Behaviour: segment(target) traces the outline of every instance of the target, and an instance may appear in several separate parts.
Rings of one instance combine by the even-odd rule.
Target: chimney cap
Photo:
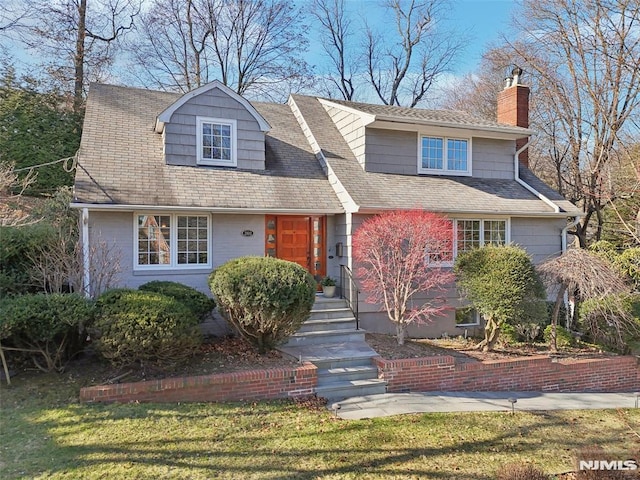
[[[518,76],[518,77],[522,75],[523,71],[520,67],[516,66],[513,67],[511,74],[512,72],[512,76]]]

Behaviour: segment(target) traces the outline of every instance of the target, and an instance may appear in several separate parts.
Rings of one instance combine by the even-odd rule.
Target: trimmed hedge
[[[315,299],[316,283],[312,275],[298,264],[270,257],[242,257],[230,261],[216,269],[209,277],[210,288],[226,318],[240,334],[254,344],[261,353],[273,348],[297,331],[303,322],[308,318]]]
[[[8,296],[35,293],[39,290],[32,280],[33,263],[30,257],[37,257],[40,253],[42,248],[54,241],[57,233],[52,226],[43,223],[28,226],[16,227],[0,227],[0,298]]]
[[[215,301],[206,295],[192,287],[177,282],[167,281],[152,281],[140,286],[139,290],[159,293],[175,299],[190,309],[195,316],[202,319],[215,308]]]
[[[0,339],[7,340],[13,349],[28,352],[37,368],[45,371],[62,370],[65,361],[82,349],[86,335],[85,329],[91,325],[95,312],[93,302],[78,294],[46,294],[40,293],[20,296],[4,299],[0,304]]]
[[[116,289],[104,293],[97,300],[98,314],[95,324],[97,338],[95,345],[101,355],[115,365],[128,365],[140,362],[151,362],[165,365],[178,363],[193,355],[201,344],[202,338],[199,328],[199,320],[189,308],[173,298],[154,292],[124,289]]]

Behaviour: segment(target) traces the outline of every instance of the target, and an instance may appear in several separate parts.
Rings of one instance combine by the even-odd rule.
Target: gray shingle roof
[[[436,125],[445,125],[460,126],[477,129],[488,129],[499,130],[509,133],[521,133],[525,136],[529,135],[529,130],[519,127],[503,124],[476,116],[466,112],[451,110],[434,110],[386,105],[379,105],[341,100],[323,99],[333,103],[345,106],[371,115],[375,115],[377,119],[409,123],[413,122],[426,123]]]
[[[439,176],[410,176],[368,172],[364,171],[320,102],[314,97],[294,95],[293,98],[323,151],[328,163],[360,209],[395,209],[411,207],[449,213],[520,214],[524,215],[553,214],[553,209],[514,180],[488,179],[469,177]],[[527,179],[545,195],[559,204],[565,210],[567,215],[576,215],[579,210],[526,170]]]
[[[342,208],[290,109],[287,105],[256,103],[252,104],[272,127],[266,137],[266,171],[256,171],[210,167],[168,166],[163,159],[162,136],[154,132],[155,117],[177,99],[180,95],[118,86],[92,84],[88,98],[74,191],[76,200],[81,203],[197,207],[275,209],[341,212]]]

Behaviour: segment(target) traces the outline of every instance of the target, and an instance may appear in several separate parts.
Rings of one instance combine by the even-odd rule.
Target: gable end
[[[270,130],[271,126],[257,111],[250,102],[217,80],[189,92],[182,96],[175,102],[166,109],[156,118],[155,130],[158,134],[163,132],[165,123],[169,122],[174,112],[190,100],[213,89],[219,89],[225,94],[243,105],[246,109],[256,120],[262,132],[266,132]]]

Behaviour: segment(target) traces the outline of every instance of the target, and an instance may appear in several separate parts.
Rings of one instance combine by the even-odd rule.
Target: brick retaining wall
[[[260,370],[190,377],[182,377],[131,383],[126,383],[82,388],[80,392],[80,400],[84,402],[201,402],[270,399],[312,394],[317,383],[317,367],[310,363],[306,363],[300,367]]]
[[[379,371],[379,378],[388,381],[388,392],[425,391],[543,391],[566,392],[627,392],[640,390],[640,372],[637,358],[630,356],[626,356],[576,360],[556,359],[545,356],[538,356],[522,359],[459,363],[451,356],[438,356],[434,357],[388,360],[378,357],[373,360]]]
[[[610,357],[578,360],[554,359],[544,356],[481,362],[457,362],[453,356],[434,356],[421,358],[388,360],[378,357],[374,359],[380,377],[388,382],[388,392],[425,391],[543,391],[566,392],[629,392],[640,391],[640,371],[637,358],[630,356]],[[317,368],[310,362],[298,367],[260,370],[192,377],[176,378],[101,386],[86,387],[80,390],[80,400],[86,402],[198,402],[273,399],[312,394],[317,383]]]

